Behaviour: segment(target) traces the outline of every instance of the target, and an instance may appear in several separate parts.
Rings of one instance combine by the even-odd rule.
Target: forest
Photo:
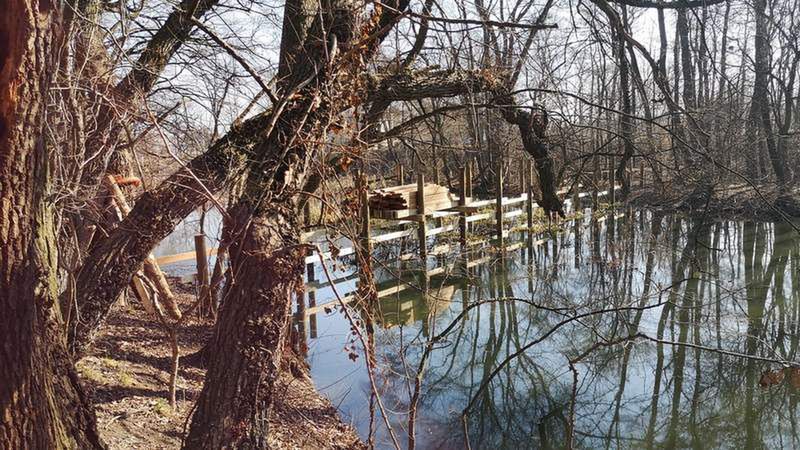
[[[800,3],[788,0],[1,0],[0,29],[0,449],[300,449],[799,448],[800,429]]]

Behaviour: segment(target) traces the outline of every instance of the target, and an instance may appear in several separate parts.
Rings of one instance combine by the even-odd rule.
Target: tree
[[[284,12],[284,31],[279,64],[286,74],[279,86],[279,94],[284,96],[285,107],[273,109],[274,126],[265,131],[266,139],[253,150],[254,164],[249,172],[243,194],[232,212],[230,259],[231,275],[224,291],[224,305],[215,328],[212,355],[205,380],[184,448],[268,448],[268,419],[273,401],[273,387],[279,374],[293,296],[302,287],[305,247],[301,245],[295,211],[311,167],[340,112],[360,103],[361,97],[345,93],[358,85],[360,74],[380,43],[409,4],[403,0],[376,9],[369,20],[363,22],[361,7],[348,0],[334,1],[319,5],[314,1],[287,2]]]
[[[73,363],[68,356],[58,298],[56,231],[50,194],[53,184],[51,158],[54,150],[44,138],[43,132],[47,95],[64,28],[59,4],[48,0],[37,1],[17,0],[5,4],[5,11],[0,20],[0,148],[0,242],[2,249],[0,260],[0,339],[3,343],[0,352],[0,411],[3,419],[0,425],[0,448],[104,448],[97,433],[94,411],[90,400],[83,391]]]
[[[771,75],[771,52],[767,32],[766,0],[755,0],[754,6],[756,22],[755,41],[755,76],[752,101],[749,120],[751,122],[749,127],[750,141],[756,148],[760,148],[754,135],[756,130],[760,130],[762,137],[766,143],[767,151],[772,168],[779,184],[785,184],[791,177],[786,161],[784,146],[776,145],[771,116],[771,106],[769,88],[769,83]]]

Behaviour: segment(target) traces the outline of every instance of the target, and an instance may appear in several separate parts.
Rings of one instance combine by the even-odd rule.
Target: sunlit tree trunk
[[[6,3],[0,21],[0,170],[0,312],[0,406],[0,449],[25,449],[102,448],[91,403],[84,392],[66,348],[57,296],[57,251],[52,196],[51,149],[44,144],[43,132],[46,97],[62,26],[59,5],[47,0],[38,1],[17,0]]]
[[[397,2],[374,19],[375,30],[362,30],[359,5],[349,0],[327,2],[315,12],[299,51],[293,51],[296,34],[284,35],[281,53],[281,65],[296,64],[278,87],[282,95],[293,91],[293,99],[279,117],[263,142],[253,149],[254,164],[249,173],[241,199],[233,209],[229,252],[231,268],[230,282],[225,288],[222,312],[214,328],[213,354],[207,357],[209,367],[184,447],[190,449],[247,448],[268,448],[269,416],[273,402],[273,387],[279,375],[289,323],[291,300],[302,291],[305,247],[300,246],[299,227],[295,220],[298,195],[307,181],[310,168],[327,136],[328,127],[347,106],[358,100],[354,96],[340,94],[358,80],[352,75],[360,73],[366,60],[373,55],[379,43],[409,3]],[[295,2],[287,3],[285,21],[296,22],[290,15],[311,10],[312,0],[308,8],[299,8]],[[367,36],[377,36],[375,41],[362,42],[362,32]],[[297,60],[299,54],[308,59],[309,64]],[[319,68],[315,74],[309,63]]]

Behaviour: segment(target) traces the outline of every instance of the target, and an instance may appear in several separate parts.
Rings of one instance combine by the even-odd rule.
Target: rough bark
[[[57,252],[53,208],[49,198],[52,179],[48,151],[43,138],[45,99],[53,66],[55,49],[62,28],[59,6],[50,1],[13,0],[5,3],[4,14],[0,16],[0,153],[0,292],[0,343],[0,448],[23,449],[102,448],[91,402],[84,393],[72,362],[68,355],[62,332],[61,315],[57,300]]]
[[[297,94],[263,142],[254,149],[250,170],[242,196],[234,210],[230,236],[224,239],[230,243],[231,283],[226,289],[222,311],[215,327],[214,352],[184,448],[199,449],[238,448],[268,448],[268,419],[273,401],[273,387],[278,376],[287,333],[291,300],[302,288],[305,248],[299,246],[298,225],[294,220],[298,195],[305,183],[312,162],[316,159],[329,126],[338,116],[339,112],[359,103],[358,97],[342,94],[355,83],[364,63],[373,56],[377,46],[373,41],[361,46],[360,8],[349,0],[339,0],[326,4],[315,17],[301,51],[318,63],[319,70],[309,84],[304,81],[304,70],[299,76],[289,75],[284,90],[297,90]],[[379,36],[385,34],[408,3],[402,0],[394,4],[375,21]],[[283,47],[281,61],[289,57]],[[330,48],[320,47],[319,42],[329,43]]]
[[[224,289],[225,305],[221,310],[212,345],[214,352],[209,358],[205,384],[200,396],[185,446],[192,449],[231,448],[267,448],[267,427],[269,410],[271,406],[273,385],[278,376],[281,357],[286,339],[292,295],[301,289],[305,252],[298,246],[297,225],[291,218],[295,215],[285,206],[276,205],[265,217],[252,217],[247,208],[240,207],[234,212],[236,224],[235,232],[242,232],[231,247],[231,271],[234,275],[232,283]]]
[[[564,217],[563,205],[557,194],[557,179],[552,158],[549,153],[549,146],[546,134],[548,119],[546,111],[536,114],[517,108],[511,97],[505,96],[501,102],[504,106],[500,108],[502,115],[506,121],[518,127],[522,140],[524,150],[533,157],[539,180],[542,198],[536,201],[548,214],[556,213]]]

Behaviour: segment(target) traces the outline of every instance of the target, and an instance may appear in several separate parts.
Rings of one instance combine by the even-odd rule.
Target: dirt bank
[[[91,354],[78,363],[78,369],[89,390],[93,392],[97,411],[100,434],[111,449],[179,449],[189,419],[189,415],[202,387],[204,370],[182,363],[178,388],[178,403],[175,412],[168,405],[169,347],[160,328],[136,304],[127,307],[117,306],[104,326]],[[354,430],[342,422],[332,404],[317,393],[310,379],[303,375],[296,377],[286,370],[278,384],[277,403],[271,418],[271,445],[277,449],[360,449],[364,447]],[[181,356],[189,355],[199,350],[211,334],[211,323],[191,317],[181,333]],[[179,298],[185,309],[193,297],[193,293],[178,286]]]
[[[666,189],[646,189],[633,192],[628,200],[631,205],[666,212],[685,212],[693,214],[707,214],[714,217],[736,219],[779,220],[787,217],[792,218],[800,218],[800,187],[780,188],[775,185],[760,185],[738,184],[723,186],[712,186],[688,190],[678,188]]]

